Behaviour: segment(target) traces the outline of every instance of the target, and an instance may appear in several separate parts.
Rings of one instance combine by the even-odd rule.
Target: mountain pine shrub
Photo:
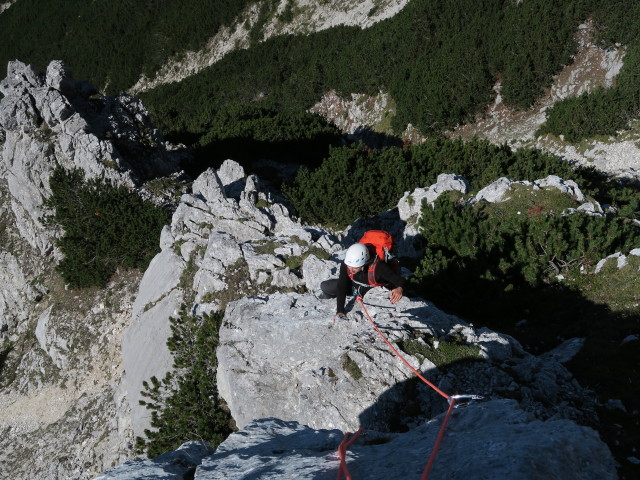
[[[583,177],[582,169],[574,170],[568,164],[538,150],[523,149],[513,152],[507,145],[495,146],[484,140],[463,141],[434,137],[419,145],[403,148],[386,148],[380,151],[369,151],[359,146],[332,148],[321,166],[314,170],[302,167],[293,183],[284,186],[285,193],[300,217],[309,222],[316,222],[343,227],[350,224],[359,217],[369,217],[393,207],[406,191],[434,184],[441,173],[453,173],[464,176],[471,185],[472,189],[477,190],[503,176],[520,180],[534,180],[554,174],[566,179],[574,179],[580,184]]]
[[[622,46],[625,50],[624,57],[624,64],[611,89],[599,88],[592,92],[576,98],[568,98],[556,103],[547,113],[547,120],[537,133],[544,134],[564,135],[566,141],[575,143],[581,140],[599,135],[615,136],[618,132],[629,127],[630,120],[637,119],[640,108],[640,85],[637,80],[640,69],[640,24],[637,20],[640,15],[640,3],[627,0],[616,0],[608,3],[594,2],[591,6],[594,23],[598,26],[597,37],[601,44],[605,48]]]
[[[210,117],[236,103],[253,103],[268,102],[284,110],[307,111],[328,91],[334,90],[345,97],[355,92],[375,95],[382,91],[389,93],[397,108],[391,123],[396,132],[402,132],[409,122],[424,133],[440,132],[471,119],[496,97],[492,88],[500,78],[503,99],[511,106],[528,107],[540,96],[555,74],[568,62],[576,47],[573,36],[579,23],[589,12],[583,1],[557,2],[550,0],[531,0],[524,2],[457,0],[412,0],[397,14],[366,29],[341,26],[303,36],[281,35],[256,43],[246,50],[232,52],[202,72],[175,84],[160,86],[141,95],[164,134],[174,137],[179,134],[201,136],[211,127],[216,128]],[[252,31],[253,40],[261,39],[260,20]],[[265,15],[269,14],[270,7],[262,1]]]
[[[6,67],[7,61],[17,59],[44,68],[53,59],[61,59],[74,72],[77,79],[89,80],[92,84],[113,94],[127,90],[144,74],[150,77],[172,57],[186,51],[195,51],[204,46],[209,38],[222,26],[230,26],[250,2],[246,0],[212,0],[186,1],[164,0],[142,3],[125,0],[115,0],[108,3],[70,0],[60,4],[43,4],[35,0],[24,0],[3,11],[0,20],[0,44],[5,46],[0,53],[0,64]]]
[[[426,247],[425,255],[416,273],[416,280],[424,281],[437,276],[448,270],[463,272],[479,281],[495,281],[506,287],[537,286],[552,281],[554,276],[561,273],[576,272],[582,267],[592,267],[602,258],[617,251],[628,251],[640,243],[640,230],[632,222],[618,216],[606,217],[575,213],[570,215],[552,214],[533,210],[513,215],[490,215],[488,206],[480,205],[475,207],[456,205],[444,196],[432,207],[424,207],[419,225]]]
[[[174,373],[168,372],[161,381],[154,377],[148,382],[143,382],[144,389],[141,393],[148,400],[139,402],[151,411],[151,425],[153,430],[145,429],[145,438],[138,437],[136,443],[137,449],[146,451],[147,455],[151,458],[178,448],[183,442],[197,440],[206,442],[213,448],[217,447],[232,431],[230,415],[218,394],[216,379],[217,362],[216,349],[219,343],[218,333],[225,312],[216,312],[199,316],[189,315],[184,304],[178,317],[170,319],[172,334],[167,341],[167,345],[173,356]]]
[[[50,178],[51,197],[46,201],[46,206],[55,211],[49,219],[60,225],[65,233],[58,241],[58,245],[64,256],[57,268],[66,282],[75,289],[93,286],[104,287],[118,267],[145,269],[155,254],[159,252],[158,240],[162,227],[169,222],[170,216],[168,212],[139,197],[125,187],[116,187],[97,179],[85,180],[82,170],[67,171],[58,166]]]

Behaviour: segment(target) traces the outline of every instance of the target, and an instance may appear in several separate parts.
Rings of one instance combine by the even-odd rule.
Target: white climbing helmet
[[[368,249],[364,244],[360,243],[356,243],[348,248],[346,252],[344,261],[347,266],[354,267],[362,267],[366,264],[369,259],[369,253]]]

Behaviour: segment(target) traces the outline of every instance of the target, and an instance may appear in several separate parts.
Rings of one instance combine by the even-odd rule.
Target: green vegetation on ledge
[[[515,152],[506,146],[495,146],[484,140],[476,140],[466,143],[461,140],[449,140],[442,138],[432,138],[421,144],[402,149],[389,148],[378,151],[370,151],[358,146],[333,148],[320,167],[313,171],[301,168],[294,182],[285,186],[284,191],[302,219],[311,223],[317,222],[344,227],[360,217],[370,217],[395,206],[405,192],[435,183],[440,173],[453,173],[463,176],[469,181],[473,189],[477,190],[503,176],[516,180],[535,180],[552,174],[579,182],[588,177],[595,184],[597,176],[584,169],[574,170],[568,164],[538,150],[521,149]]]

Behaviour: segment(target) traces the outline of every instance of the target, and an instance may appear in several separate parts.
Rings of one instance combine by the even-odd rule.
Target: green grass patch
[[[532,187],[513,183],[507,195],[508,200],[502,202],[488,203],[483,202],[476,204],[476,208],[483,209],[488,215],[505,216],[511,217],[521,215],[531,216],[552,215],[560,215],[565,209],[572,208],[576,208],[581,204],[569,195],[555,188],[551,187],[536,190]]]
[[[202,299],[202,303],[217,302],[220,310],[224,310],[230,302],[237,300],[246,296],[255,295],[258,293],[258,288],[249,282],[249,268],[244,258],[239,258],[236,262],[228,267],[225,272],[225,278],[228,288],[219,291],[209,292],[203,295]]]
[[[480,347],[475,345],[469,345],[461,339],[441,340],[436,340],[431,337],[420,337],[417,339],[397,341],[397,344],[402,351],[417,358],[422,362],[426,359],[438,367],[440,367],[457,362],[466,361],[474,361],[481,360],[480,351]]]
[[[609,259],[601,271],[597,274],[581,274],[573,275],[566,279],[565,283],[580,290],[586,299],[592,302],[607,305],[613,312],[640,311],[640,257],[634,256],[627,256],[628,265],[618,270],[616,259]]]
[[[254,250],[257,254],[266,255],[275,255],[275,250],[283,246],[282,242],[276,240],[270,239],[265,242],[254,246]]]

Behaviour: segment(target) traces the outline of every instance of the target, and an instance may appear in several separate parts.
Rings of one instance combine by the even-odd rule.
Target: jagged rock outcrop
[[[453,174],[439,174],[436,183],[427,188],[417,188],[410,192],[405,192],[403,196],[398,203],[399,216],[402,220],[406,221],[413,217],[417,218],[420,216],[424,200],[428,204],[433,204],[439,196],[446,192],[455,191],[465,194],[470,191],[470,186],[468,182],[464,177]]]
[[[335,478],[338,467],[337,448],[344,432],[364,425],[369,431],[349,449],[349,469],[354,478],[419,478],[438,433],[446,403],[428,387],[411,380],[412,373],[385,346],[359,311],[351,310],[348,320],[333,323],[334,300],[319,300],[310,294],[280,293],[241,299],[228,305],[220,336],[218,386],[241,430],[221,444],[214,454],[195,458],[179,462],[184,473],[177,473],[176,455],[182,460],[182,450],[150,461],[132,461],[105,473],[100,479],[137,479],[143,473],[165,478],[167,468],[172,468],[172,478],[221,479],[252,475],[258,478]],[[593,413],[593,403],[559,362],[567,362],[580,347],[580,339],[538,358],[525,353],[514,339],[485,329],[477,329],[421,300],[405,298],[394,307],[389,304],[385,293],[378,288],[365,296],[368,313],[397,346],[414,339],[426,346],[425,338],[434,340],[431,348],[443,348],[447,338],[456,337],[479,348],[479,358],[475,362],[437,367],[427,359],[405,353],[405,358],[446,392],[482,394],[486,400],[455,410],[430,478],[507,478],[540,479],[557,474],[590,479],[617,478],[615,464],[607,447],[592,429],[576,425],[570,418],[584,419]],[[506,396],[520,401],[499,399]],[[397,429],[408,433],[389,433]]]
[[[76,81],[60,61],[50,62],[45,75],[38,74],[34,68],[18,61],[8,63],[6,78],[0,82],[0,91],[4,96],[0,102],[0,128],[3,138],[1,175],[7,179],[12,197],[12,207],[21,235],[34,247],[44,254],[51,252],[54,232],[43,225],[41,218],[45,213],[42,203],[50,195],[49,178],[54,168],[59,165],[67,169],[76,168],[83,170],[88,178],[97,178],[132,187],[160,175],[167,175],[177,170],[178,166],[159,132],[149,120],[148,113],[140,101],[130,96],[104,97],[86,82]]]
[[[152,260],[141,282],[133,310],[133,319],[123,341],[123,353],[126,375],[126,389],[131,407],[134,430],[140,436],[149,425],[148,411],[138,405],[142,382],[153,376],[160,378],[171,369],[172,359],[165,343],[170,333],[168,318],[179,314],[181,304],[186,303],[188,310],[205,311],[222,308],[228,302],[244,295],[277,290],[305,290],[304,277],[300,266],[314,251],[328,254],[342,249],[337,238],[315,227],[305,226],[292,219],[286,207],[276,201],[272,193],[253,175],[245,176],[244,168],[229,159],[216,171],[209,168],[194,181],[191,194],[184,194],[173,216],[171,225],[164,228],[160,240],[161,252]],[[331,265],[316,258],[314,271],[331,269]]]
[[[31,347],[18,358],[18,365],[6,364],[3,370],[3,388],[0,392],[0,461],[3,477],[20,479],[35,478],[43,480],[86,479],[132,457],[133,441],[125,399],[119,391],[122,370],[119,347],[123,331],[132,317],[130,310],[138,279],[133,275],[116,279],[103,291],[73,292],[55,288],[43,295],[39,303],[31,302],[28,317],[22,327],[35,328],[35,340],[15,340],[17,348]],[[6,375],[14,378],[10,385]],[[29,336],[24,329],[19,334]]]

